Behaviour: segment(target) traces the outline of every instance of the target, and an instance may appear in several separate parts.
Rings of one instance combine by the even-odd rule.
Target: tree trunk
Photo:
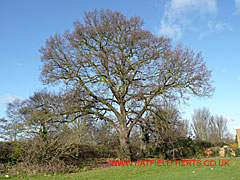
[[[147,125],[144,125],[142,121],[139,121],[139,124],[142,131],[141,136],[142,136],[141,141],[142,139],[142,145],[141,149],[143,156],[144,157],[148,157],[146,156],[150,155],[150,150],[149,146],[150,142],[149,141],[149,137]]]
[[[131,160],[131,154],[129,140],[129,136],[130,132],[129,132],[127,127],[126,116],[125,103],[121,103],[120,106],[121,116],[119,116],[120,127],[119,130],[120,149],[120,156],[121,160]]]
[[[125,130],[126,131],[121,130],[119,133],[120,147],[120,159],[123,160],[131,160],[131,154],[129,140],[129,135],[127,131]]]
[[[142,149],[143,157],[146,157],[150,155],[150,149],[149,144],[150,144],[149,140],[149,136],[148,133],[144,133],[143,131],[143,134],[142,137],[143,135],[142,140],[143,144]]]

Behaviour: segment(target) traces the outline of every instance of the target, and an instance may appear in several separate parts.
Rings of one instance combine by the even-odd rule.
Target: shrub
[[[231,152],[228,148],[224,148],[225,152],[225,157],[232,157]]]
[[[229,144],[230,147],[234,148],[238,148],[238,143],[232,143],[234,144]]]
[[[22,162],[23,160],[24,151],[23,147],[25,146],[25,143],[21,142],[12,142],[13,148],[12,155],[11,153],[12,161],[15,163]]]
[[[218,152],[216,148],[212,148],[211,151],[211,157],[215,157],[218,156]],[[220,152],[220,149],[219,150]]]
[[[12,161],[12,154],[14,150],[13,144],[10,142],[0,142],[0,163],[7,163]]]
[[[237,157],[240,157],[240,148],[235,148],[234,150],[236,154]]]
[[[198,157],[200,158],[206,156],[206,154],[204,154],[204,150],[213,146],[213,144],[209,142],[197,140],[192,140],[189,136],[188,138],[180,137],[171,145],[171,146],[163,144],[161,147],[156,148],[156,151],[160,154],[165,154],[165,158],[168,159],[176,159],[185,158]],[[214,156],[218,153],[214,152]]]
[[[26,176],[35,175],[41,173],[48,174],[67,173],[75,172],[77,169],[77,167],[72,165],[69,165],[62,161],[56,161],[56,162],[40,164],[31,164],[21,163],[10,167],[4,172],[8,174],[11,176]]]

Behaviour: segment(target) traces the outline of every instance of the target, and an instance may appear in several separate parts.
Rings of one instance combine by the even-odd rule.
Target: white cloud
[[[202,38],[210,35],[214,33],[219,33],[227,29],[231,29],[229,25],[225,23],[219,22],[220,23],[215,23],[211,21],[209,21],[207,25],[207,30],[203,32],[200,34],[200,38]]]
[[[237,9],[237,12],[240,12],[240,0],[235,0],[235,5]]]
[[[173,38],[181,38],[183,29],[187,28],[190,29],[192,25],[192,19],[195,17],[203,16],[208,15],[216,15],[217,13],[217,1],[215,0],[170,0],[165,6],[163,16],[161,20],[160,25],[159,33],[162,34],[169,36]]]
[[[200,12],[201,13],[206,13],[216,14],[217,12],[217,4],[216,0],[172,0],[171,2],[171,6],[172,10],[173,10],[179,13],[186,13],[188,11],[194,11],[196,10]]]
[[[240,82],[240,74],[237,78],[237,80],[239,80]]]
[[[161,20],[161,28],[159,33],[162,34],[163,34],[175,39],[179,39],[182,35],[182,29],[180,25],[176,24],[171,24],[167,23],[163,20]]]
[[[6,94],[2,96],[0,96],[0,103],[8,103],[13,101],[17,99],[22,99],[20,97],[16,97],[16,96],[10,94]]]
[[[224,73],[226,73],[228,71],[225,67],[222,71]]]
[[[21,63],[16,63],[17,66],[23,66],[23,64]]]

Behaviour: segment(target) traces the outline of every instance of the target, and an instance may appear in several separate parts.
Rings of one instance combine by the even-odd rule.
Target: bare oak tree
[[[161,101],[168,97],[186,97],[183,95],[191,93],[200,96],[211,96],[213,91],[210,80],[211,72],[207,68],[201,54],[196,54],[192,51],[179,45],[172,48],[170,39],[162,37],[157,37],[147,30],[142,29],[143,21],[141,18],[136,16],[128,18],[119,12],[108,10],[95,10],[84,14],[84,22],[76,21],[74,24],[74,30],[52,36],[47,40],[45,46],[40,49],[43,66],[41,77],[42,82],[46,84],[51,84],[64,83],[69,87],[81,87],[86,95],[94,100],[96,104],[92,109],[75,109],[67,113],[84,112],[93,115],[108,122],[118,131],[122,154],[121,158],[130,159],[129,136],[132,129],[143,115],[149,110],[153,101]]]

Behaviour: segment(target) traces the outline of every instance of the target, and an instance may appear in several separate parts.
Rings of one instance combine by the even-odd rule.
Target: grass
[[[240,180],[240,158],[236,158],[224,159],[216,158],[214,159],[201,159],[202,166],[186,166],[170,166],[166,167],[160,166],[151,166],[117,167],[101,168],[101,169],[81,171],[77,173],[70,174],[48,175],[42,175],[27,177],[23,177],[1,178],[4,179],[11,179],[15,180],[19,179],[43,180],[76,180],[80,179],[87,180],[94,180],[121,179],[157,179],[180,180],[187,180],[191,179],[198,180],[216,180],[214,179],[223,180]],[[220,160],[229,160],[229,166],[204,166],[203,163],[206,160],[214,160],[218,162]]]

